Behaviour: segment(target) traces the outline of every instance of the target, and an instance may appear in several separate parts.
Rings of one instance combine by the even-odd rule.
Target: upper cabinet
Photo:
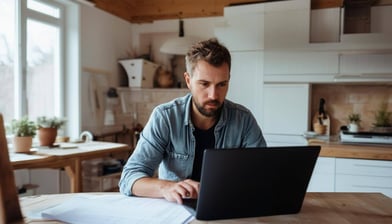
[[[282,1],[263,3],[250,4],[226,7],[224,9],[224,16],[221,22],[216,25],[214,30],[215,36],[219,38],[231,51],[238,51],[251,50],[249,51],[280,48],[278,49],[293,47],[298,48],[298,46],[305,47],[309,42],[309,28],[310,6],[310,0],[295,0],[291,1]]]
[[[340,42],[341,19],[340,21],[341,8],[327,8],[325,9],[321,9],[311,10],[310,23],[310,43],[327,43]]]
[[[293,1],[280,1],[265,4],[264,25],[264,43],[265,49],[279,49],[302,48],[306,47],[309,42],[310,0],[295,0]]]
[[[338,54],[335,52],[323,52],[301,51],[265,51],[265,68],[264,70],[265,74],[279,75],[282,74],[319,74],[338,73]]]
[[[392,49],[392,26],[390,26],[390,22],[392,19],[392,5],[385,5],[381,6],[375,6],[371,7],[370,19],[370,32],[366,33],[344,33],[344,20],[345,8],[334,8],[314,10],[311,11],[310,24],[310,43],[307,47],[312,50],[325,50],[348,51],[346,50],[356,51],[379,50]]]
[[[220,22],[215,25],[214,34],[233,52],[238,51],[263,51],[263,58],[260,62],[263,66],[262,74],[264,83],[324,83],[347,82],[378,82],[391,81],[392,67],[392,27],[388,21],[392,21],[392,6],[379,6],[371,8],[371,28],[369,33],[343,34],[344,8],[331,8],[315,10],[310,10],[311,0],[294,0],[290,1],[280,1],[225,7],[224,16]]]
[[[392,26],[388,25],[392,18],[392,6],[385,6],[371,7],[371,33],[343,34],[343,28],[344,8],[334,8],[315,10],[310,10],[308,6],[309,1],[283,1],[276,4],[265,4],[264,28],[264,83],[277,83],[281,82],[296,83],[367,82],[390,82],[392,78]]]
[[[392,79],[392,52],[388,53],[377,53],[355,54],[340,54],[340,73],[343,75],[348,74],[346,75],[355,74],[364,76],[369,75],[389,75]]]
[[[214,31],[216,37],[218,37],[221,42],[231,51],[249,51],[262,50],[264,47],[264,4],[247,4],[247,5],[228,7],[224,8],[224,17],[220,23],[216,24]]]
[[[377,51],[374,53],[370,52],[362,53],[343,53],[339,56],[340,72],[334,77],[338,81],[342,81],[346,80],[367,82],[365,81],[392,82],[392,52],[386,52],[382,53]]]

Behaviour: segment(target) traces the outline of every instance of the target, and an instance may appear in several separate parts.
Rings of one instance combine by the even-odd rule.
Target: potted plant
[[[15,152],[29,152],[32,146],[33,137],[36,135],[36,129],[37,131],[36,124],[32,121],[31,121],[26,117],[24,117],[19,120],[15,119],[12,120],[11,125],[11,132],[14,134],[13,145]]]
[[[360,114],[354,113],[353,113],[348,116],[349,124],[349,126],[348,127],[350,132],[358,132],[359,128],[359,124],[361,120],[361,118]]]
[[[391,118],[392,112],[389,112],[386,103],[382,103],[379,109],[374,115],[375,122],[373,124],[373,130],[376,132],[392,132],[392,125]]]
[[[40,116],[42,117],[37,117],[36,123],[38,130],[38,137],[40,144],[40,146],[49,146],[47,147],[53,146],[54,143],[56,139],[58,130],[60,128],[65,124],[66,120],[65,118],[52,117]]]

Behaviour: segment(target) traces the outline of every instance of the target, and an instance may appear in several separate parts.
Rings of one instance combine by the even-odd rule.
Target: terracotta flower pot
[[[57,135],[57,128],[39,128],[38,131],[38,137],[40,144],[40,146],[53,146],[54,143],[56,139]]]
[[[13,140],[13,144],[14,150],[16,153],[23,153],[30,152],[31,146],[32,148],[32,143],[33,137],[31,136],[22,136],[24,137],[15,136]]]

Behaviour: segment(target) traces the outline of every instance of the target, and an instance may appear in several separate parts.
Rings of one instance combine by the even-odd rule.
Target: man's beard
[[[206,104],[214,103],[215,105],[219,105],[219,107],[215,110],[207,110],[201,105],[195,102],[195,105],[198,111],[203,115],[207,117],[219,117],[220,114],[222,109],[222,105],[220,105],[219,101],[213,100],[211,101],[206,102]]]

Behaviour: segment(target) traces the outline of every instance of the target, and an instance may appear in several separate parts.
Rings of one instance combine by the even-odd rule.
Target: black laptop
[[[236,218],[290,214],[298,213],[301,209],[308,185],[317,159],[320,151],[320,146],[290,146],[288,147],[248,148],[244,149],[206,149],[204,153],[199,195],[196,203],[184,199],[184,204],[195,208],[195,218],[201,220],[210,220]]]

